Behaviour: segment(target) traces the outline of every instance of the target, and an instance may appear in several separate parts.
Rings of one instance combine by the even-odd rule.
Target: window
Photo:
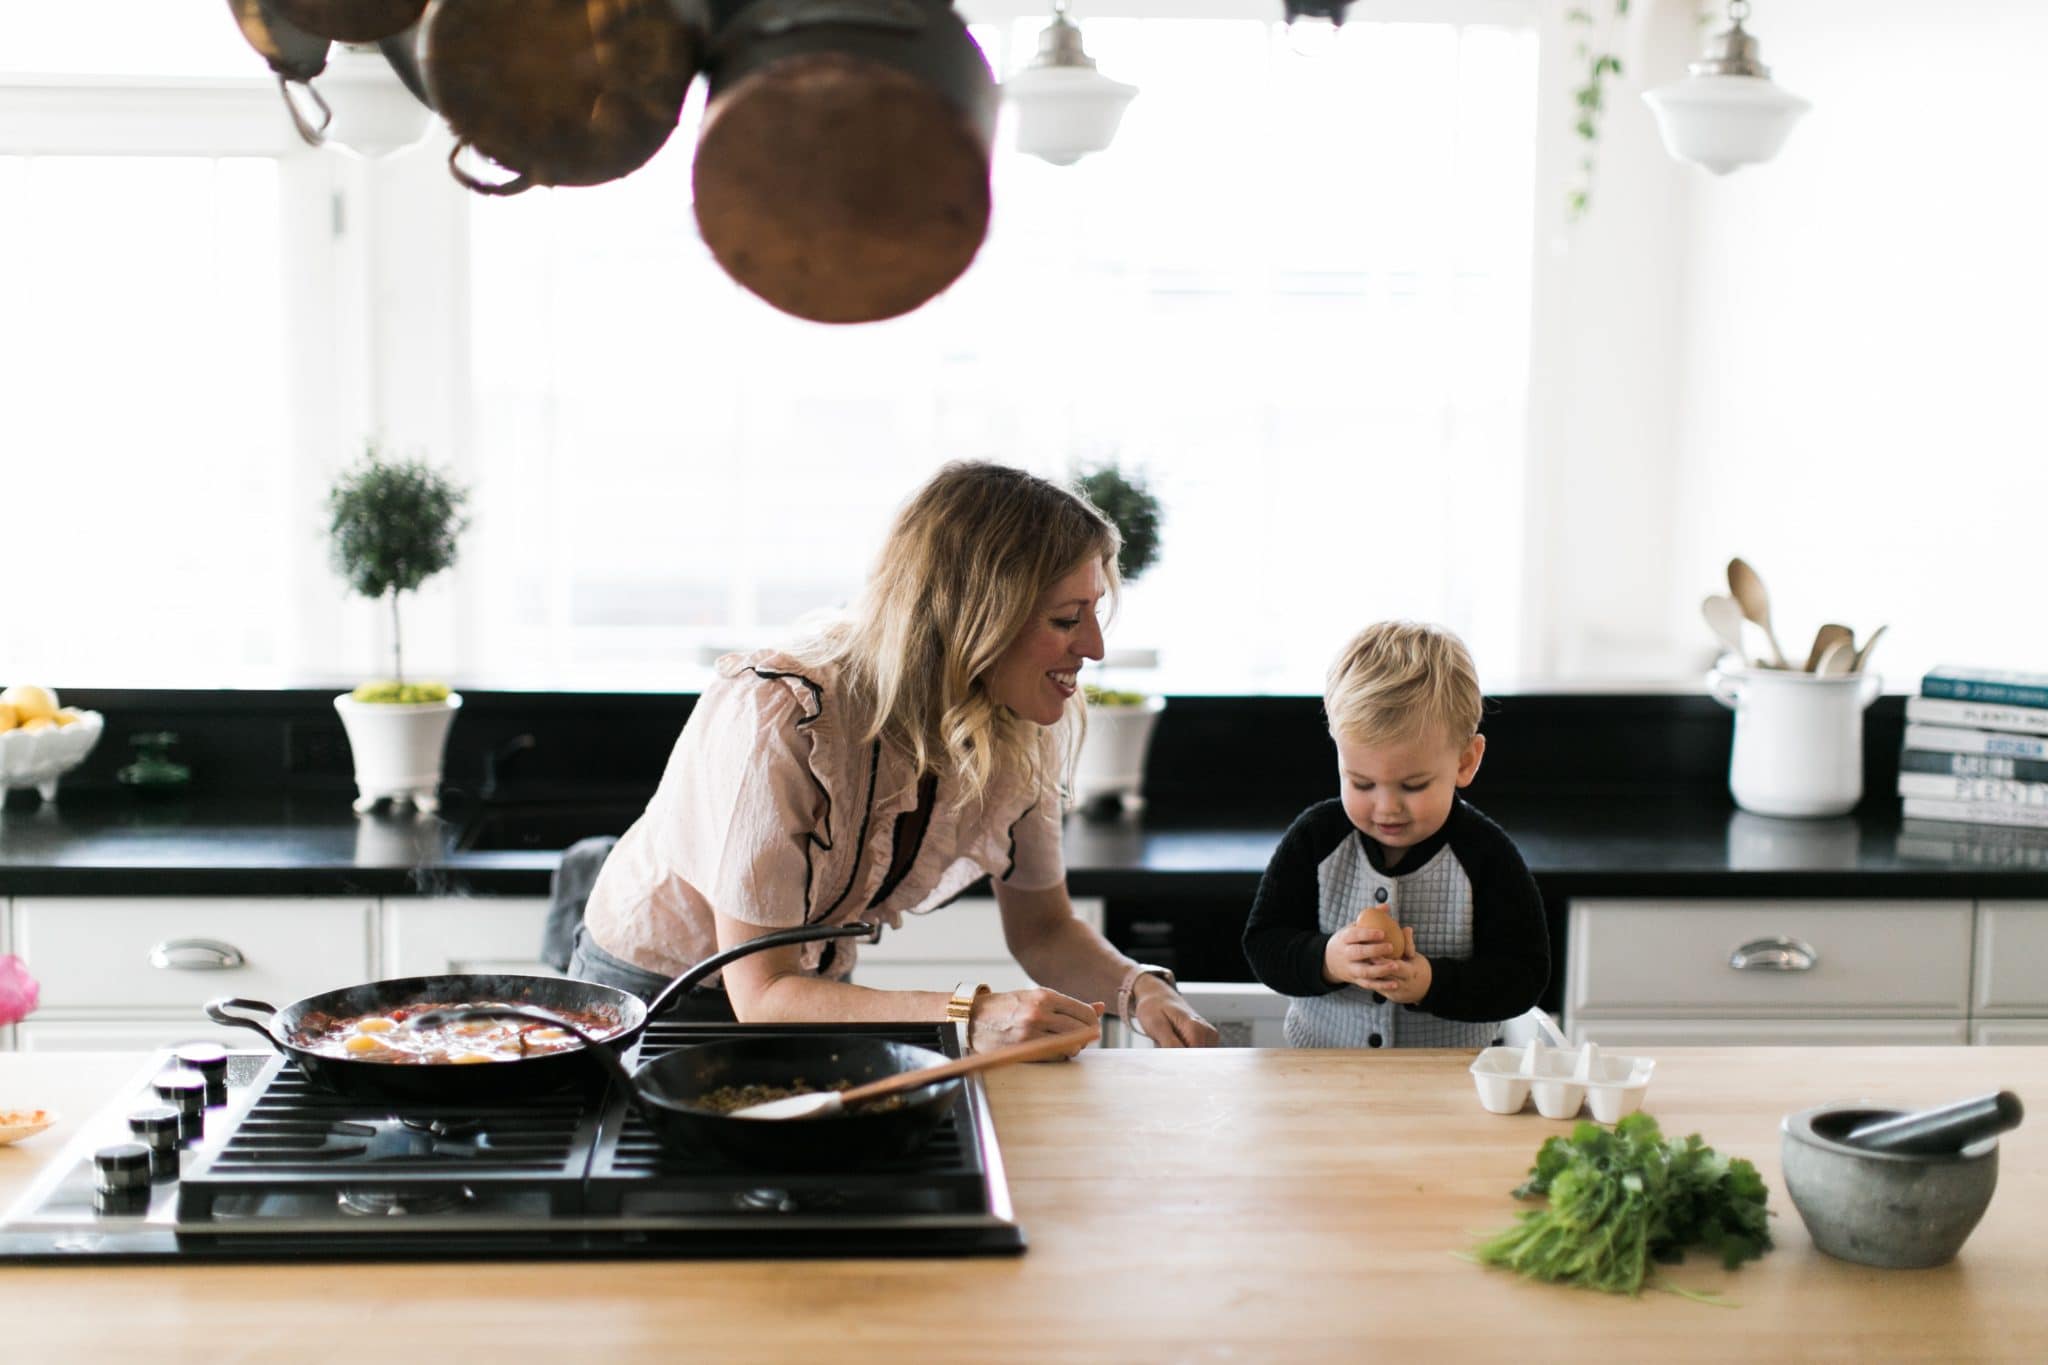
[[[0,156],[0,258],[9,322],[0,332],[0,375],[6,376],[4,418],[7,602],[1,629],[7,681],[207,686],[279,675],[287,668],[292,605],[284,568],[304,531],[291,525],[293,487],[277,163],[251,157]]]
[[[1057,169],[997,147],[994,224],[977,262],[949,292],[905,319],[836,329],[785,318],[729,282],[695,236],[688,180],[697,109],[651,165],[612,186],[473,203],[469,215],[475,521],[467,586],[476,620],[470,675],[572,686],[696,686],[710,653],[777,641],[799,617],[851,598],[898,502],[946,458],[992,458],[1054,475],[1109,456],[1148,469],[1167,505],[1162,561],[1130,592],[1110,643],[1158,649],[1153,685],[1177,691],[1316,691],[1333,651],[1359,624],[1393,614],[1438,619],[1470,634],[1482,663],[1515,654],[1537,41],[1531,31],[1490,25],[1352,22],[1326,57],[1298,58],[1277,23],[1218,19],[1086,20],[1087,43],[1103,69],[1142,88],[1110,153]],[[976,32],[999,73],[1033,50],[1042,18]]]

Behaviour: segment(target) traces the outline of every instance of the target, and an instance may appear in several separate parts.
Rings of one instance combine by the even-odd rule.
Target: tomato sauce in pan
[[[565,1029],[524,1020],[490,1019],[418,1027],[409,1021],[430,1011],[502,1006],[508,1002],[477,1001],[473,1002],[417,1002],[385,1012],[337,1018],[317,1011],[302,1016],[292,1033],[293,1044],[319,1055],[350,1060],[398,1064],[468,1064],[508,1061],[574,1050],[582,1044]],[[600,1041],[624,1030],[619,1019],[604,1009],[550,1009],[545,1012],[566,1020]]]

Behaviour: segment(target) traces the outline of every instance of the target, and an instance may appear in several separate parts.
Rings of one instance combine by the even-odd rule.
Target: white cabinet
[[[1219,1030],[1219,1046],[1236,1047],[1279,1048],[1288,1046],[1283,1028],[1290,999],[1257,982],[1225,982],[1179,981],[1178,988],[1191,1007]],[[1143,1048],[1156,1046],[1152,1041],[1122,1026],[1121,1021],[1112,1021],[1105,1036],[1114,1045]]]
[[[2048,901],[1987,901],[1978,903],[1972,1000],[1973,1041],[1982,1045],[2048,1045],[2048,956]]]
[[[1981,1046],[2048,1046],[2048,1019],[2031,1020],[1997,1020],[1975,1023],[1971,1026],[1971,1043]]]
[[[382,905],[383,964],[380,975],[395,978],[444,974],[560,975],[538,958],[548,903],[546,898],[483,897],[477,898],[389,898]]]
[[[1971,1008],[1972,1017],[2048,1019],[2048,901],[1989,902],[1978,903],[1974,983]]]
[[[51,1018],[40,1012],[16,1026],[15,1049],[25,1052],[90,1051],[149,1051],[196,1042],[212,1042],[237,1051],[263,1046],[249,1031],[222,1027],[195,1013],[191,1019],[175,1018],[116,1020],[86,1020]]]
[[[213,997],[237,996],[281,1005],[306,995],[364,980],[376,964],[376,901],[372,898],[15,897],[10,908],[10,942],[41,982],[40,1006],[22,1031],[93,1019],[207,1026],[201,1007]]]
[[[1034,984],[1008,951],[996,900],[986,897],[964,897],[927,914],[905,916],[902,928],[885,932],[879,943],[861,946],[853,980],[859,985],[879,989],[951,990],[961,980],[984,982],[997,991],[1023,989]],[[1104,922],[1103,903],[1098,899],[1083,898],[1073,901],[1078,916],[1099,930]]]
[[[1812,1020],[1672,1019],[1650,1020],[1601,1019],[1579,1021],[1568,1030],[1574,1041],[1622,1049],[1680,1046],[1835,1046],[1961,1045],[1972,1041],[1967,1020]]]
[[[1970,901],[1743,900],[1580,900],[1571,905],[1567,949],[1566,1026],[1574,1038],[1627,1044],[1848,1043],[1876,1045],[1967,1041],[1975,909]]]

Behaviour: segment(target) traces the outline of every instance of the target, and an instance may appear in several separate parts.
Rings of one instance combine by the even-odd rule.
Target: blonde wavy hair
[[[805,663],[836,666],[850,732],[901,747],[922,773],[950,774],[962,783],[969,801],[980,802],[999,773],[1020,773],[1033,783],[1067,786],[1085,722],[1085,705],[1078,695],[1068,706],[1049,747],[1036,724],[1022,719],[989,696],[984,678],[1032,619],[1044,594],[1078,566],[1093,559],[1105,568],[1112,606],[1121,587],[1116,569],[1121,540],[1115,526],[1078,493],[1036,475],[992,463],[962,461],[946,465],[900,508],[854,612],[795,646],[794,655]]]
[[[1369,626],[1352,639],[1328,671],[1324,699],[1331,734],[1339,739],[1372,745],[1412,740],[1437,727],[1453,744],[1463,744],[1477,732],[1482,710],[1482,695],[1470,653],[1457,635],[1439,626],[1405,621],[1388,621]]]

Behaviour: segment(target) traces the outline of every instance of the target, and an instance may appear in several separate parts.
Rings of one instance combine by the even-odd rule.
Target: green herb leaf
[[[1606,1292],[1639,1294],[1652,1262],[1677,1263],[1690,1245],[1706,1247],[1730,1270],[1770,1249],[1766,1186],[1750,1161],[1718,1154],[1696,1134],[1675,1142],[1665,1140],[1653,1116],[1638,1112],[1622,1119],[1611,1132],[1589,1122],[1579,1122],[1569,1137],[1552,1136],[1540,1146],[1528,1177],[1514,1192],[1517,1199],[1548,1195],[1548,1207],[1523,1213],[1516,1224],[1480,1244],[1473,1253],[1481,1263],[1509,1268],[1529,1278],[1576,1284]]]

